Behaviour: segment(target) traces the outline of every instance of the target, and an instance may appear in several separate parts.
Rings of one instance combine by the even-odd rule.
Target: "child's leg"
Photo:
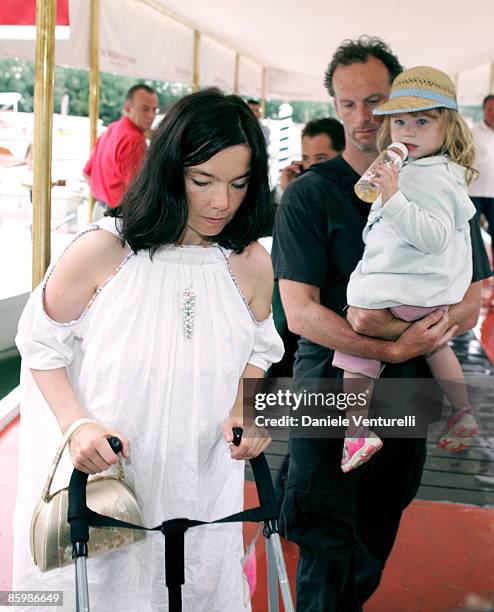
[[[458,359],[450,346],[444,346],[439,349],[425,356],[428,364],[434,376],[437,380],[450,402],[454,410],[461,410],[466,408],[470,408],[470,404],[464,379],[464,375]]]
[[[368,417],[374,384],[374,379],[360,373],[344,371],[344,381],[343,388],[345,393],[351,393],[357,395],[363,393],[366,395],[366,406],[350,407],[346,409],[346,418],[348,418],[350,423],[347,429],[346,436],[354,436],[360,430],[361,426],[360,421]]]
[[[346,412],[346,416],[349,420],[349,425],[345,435],[341,465],[342,471],[346,473],[358,467],[365,462],[382,447],[382,442],[379,437],[366,426],[359,424],[359,416],[360,421],[368,416],[368,414],[374,383],[373,379],[365,375],[353,372],[344,371],[344,391],[347,393],[365,393],[367,398],[366,405],[358,408],[349,408]]]
[[[425,357],[435,378],[450,402],[452,407],[452,413],[447,422],[437,441],[437,446],[449,450],[457,451],[466,449],[470,444],[478,431],[478,425],[473,415],[461,366],[453,350],[448,346],[444,346]]]

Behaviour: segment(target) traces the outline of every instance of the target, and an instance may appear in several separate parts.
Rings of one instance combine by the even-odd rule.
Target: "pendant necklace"
[[[192,282],[191,285],[183,290],[182,295],[182,302],[181,306],[183,323],[183,330],[185,339],[190,340],[192,339],[196,298],[196,294],[191,290]]]
[[[182,325],[184,336],[186,340],[191,340],[192,338],[194,323],[194,317],[196,308],[197,296],[193,289],[193,285],[206,260],[208,254],[206,251],[206,256],[203,258],[202,262],[197,264],[197,268],[194,272],[191,280],[188,284],[187,287],[181,290],[181,304],[180,308],[182,313]],[[181,248],[187,248],[187,245],[178,247]],[[201,247],[207,250],[212,247]]]

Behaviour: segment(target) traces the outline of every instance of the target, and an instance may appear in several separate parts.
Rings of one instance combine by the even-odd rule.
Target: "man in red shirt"
[[[93,214],[93,220],[99,220],[107,210],[118,206],[125,191],[142,162],[146,153],[147,147],[145,134],[151,127],[158,109],[158,99],[154,90],[146,85],[142,84],[137,84],[128,91],[124,105],[124,114],[119,121],[113,122],[97,141],[93,151],[83,170],[84,175],[88,180],[91,191],[95,199]]]

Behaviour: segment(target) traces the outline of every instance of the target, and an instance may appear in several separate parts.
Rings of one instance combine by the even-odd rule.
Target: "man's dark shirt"
[[[364,247],[362,235],[370,208],[355,195],[353,188],[360,177],[340,155],[330,161],[314,165],[286,189],[276,215],[272,255],[276,278],[295,281],[319,287],[321,304],[343,317],[346,304],[346,291],[350,276],[363,254]],[[299,342],[294,369],[294,379],[335,377],[339,372],[331,366],[334,351],[303,338]],[[475,221],[471,220],[470,224],[472,240],[473,262],[473,282],[488,278],[491,273],[478,225]],[[392,378],[426,378],[432,376],[423,356],[404,363],[387,365],[381,377]]]

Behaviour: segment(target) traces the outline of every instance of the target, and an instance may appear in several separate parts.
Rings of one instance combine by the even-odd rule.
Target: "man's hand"
[[[282,190],[285,190],[288,185],[300,175],[303,171],[302,161],[293,161],[292,163],[281,170],[279,183]]]
[[[377,169],[377,175],[372,181],[377,185],[382,196],[382,204],[384,205],[398,190],[398,181],[399,169],[394,165],[381,164]]]
[[[347,313],[347,321],[355,332],[367,336],[379,338],[386,340],[396,340],[412,323],[403,321],[393,316],[389,309],[367,309],[349,306]]]
[[[400,363],[421,355],[427,354],[448,343],[458,329],[458,325],[454,325],[450,328],[448,314],[438,310],[428,315],[423,319],[415,323],[408,328],[391,347],[391,353],[386,360],[391,363]]]

